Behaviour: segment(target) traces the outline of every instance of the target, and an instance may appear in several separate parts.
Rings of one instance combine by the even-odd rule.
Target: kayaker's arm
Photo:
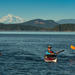
[[[55,55],[55,53],[51,53],[51,55]]]
[[[52,51],[51,55],[56,55],[56,52]]]
[[[50,54],[48,55],[52,54],[47,51],[46,54],[46,55]]]
[[[52,53],[51,53],[47,51],[46,54],[47,55],[57,55],[57,52],[52,51]]]

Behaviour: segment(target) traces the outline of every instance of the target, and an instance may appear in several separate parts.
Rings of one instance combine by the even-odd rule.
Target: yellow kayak
[[[75,46],[71,45],[70,48],[73,48],[71,49],[75,50]]]

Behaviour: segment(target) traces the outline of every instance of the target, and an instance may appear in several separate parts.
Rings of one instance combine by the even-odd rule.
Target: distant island
[[[66,32],[71,31],[69,32],[75,31],[75,27],[74,20],[72,20],[73,22],[74,23],[70,22],[72,23],[68,23],[68,19],[67,22],[60,20],[62,21],[56,22],[53,20],[49,20],[37,19],[33,19],[35,20],[31,20],[26,22],[21,23],[9,24],[0,23],[0,31],[61,31],[65,32],[66,30]],[[64,23],[61,23],[62,22]]]

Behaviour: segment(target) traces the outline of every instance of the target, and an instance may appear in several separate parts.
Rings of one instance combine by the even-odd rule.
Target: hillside
[[[36,19],[34,20],[28,21],[23,23],[13,24],[6,24],[0,23],[0,31],[75,31],[75,24],[58,24],[52,20],[44,20],[40,19]]]
[[[31,26],[33,26],[45,28],[52,28],[58,25],[58,23],[57,23],[53,20],[47,20],[39,19],[36,19],[32,20],[22,23],[22,25]]]
[[[75,19],[62,19],[56,22],[59,24],[75,24]]]

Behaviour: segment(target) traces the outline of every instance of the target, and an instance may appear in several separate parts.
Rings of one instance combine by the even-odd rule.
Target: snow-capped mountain
[[[24,21],[24,19],[18,16],[15,16],[11,14],[8,14],[8,15],[1,18],[0,19],[0,23],[10,24],[19,23],[23,23]]]

